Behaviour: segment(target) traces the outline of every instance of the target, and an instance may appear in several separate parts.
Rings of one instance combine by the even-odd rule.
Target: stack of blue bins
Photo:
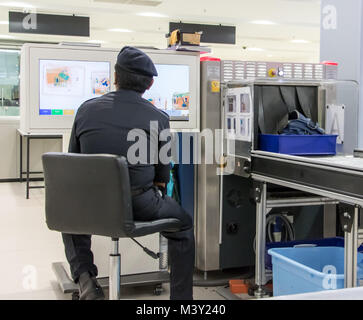
[[[344,288],[344,239],[339,238],[325,239],[328,246],[314,246],[300,243],[297,247],[288,247],[273,248],[268,250],[268,254],[272,256],[273,284],[273,292],[274,296],[278,296],[296,294],[342,289]],[[357,285],[359,285],[359,280],[363,280],[363,247],[359,247],[358,254],[357,278],[358,280]],[[339,244],[336,246],[330,246],[335,240]],[[295,245],[291,242],[290,245]],[[289,246],[289,244],[284,245]]]

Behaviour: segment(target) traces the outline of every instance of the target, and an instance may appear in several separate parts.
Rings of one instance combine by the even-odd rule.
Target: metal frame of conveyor
[[[264,235],[266,214],[274,203],[267,200],[267,184],[274,184],[309,193],[319,197],[322,203],[332,202],[344,204],[339,214],[342,221],[345,234],[345,258],[344,267],[346,288],[357,287],[357,257],[358,235],[358,217],[363,204],[363,189],[358,187],[363,184],[363,158],[360,165],[354,157],[355,167],[344,168],[334,163],[329,163],[328,159],[287,156],[278,154],[256,151],[252,155],[252,177],[256,184],[257,219],[256,236],[257,240],[256,247],[256,284],[258,288],[255,296],[264,296],[263,286],[266,284],[265,265],[264,261],[266,244]]]

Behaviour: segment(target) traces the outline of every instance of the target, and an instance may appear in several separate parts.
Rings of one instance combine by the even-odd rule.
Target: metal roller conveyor
[[[264,181],[274,183],[278,180],[284,181],[284,186],[289,186],[301,191],[312,193],[313,188],[314,194],[344,202],[357,204],[363,206],[363,188],[361,187],[363,183],[363,158],[355,158],[351,156],[317,157],[302,157],[285,155],[259,151],[252,152],[252,177],[256,180],[260,180],[260,176],[264,176]]]

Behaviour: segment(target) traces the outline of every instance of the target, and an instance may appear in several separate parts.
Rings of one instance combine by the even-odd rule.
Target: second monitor
[[[154,79],[154,85],[144,95],[144,97],[157,107],[167,113],[172,121],[189,121],[189,116],[190,98],[191,98],[189,78],[190,76],[190,67],[187,65],[176,65],[156,64],[156,68],[159,76]]]

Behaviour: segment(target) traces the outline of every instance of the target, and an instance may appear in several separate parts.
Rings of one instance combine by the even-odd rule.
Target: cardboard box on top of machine
[[[182,31],[178,29],[167,35],[168,41],[168,47],[171,47],[177,45],[198,46],[200,45],[201,38],[202,32],[191,33],[183,32]]]

